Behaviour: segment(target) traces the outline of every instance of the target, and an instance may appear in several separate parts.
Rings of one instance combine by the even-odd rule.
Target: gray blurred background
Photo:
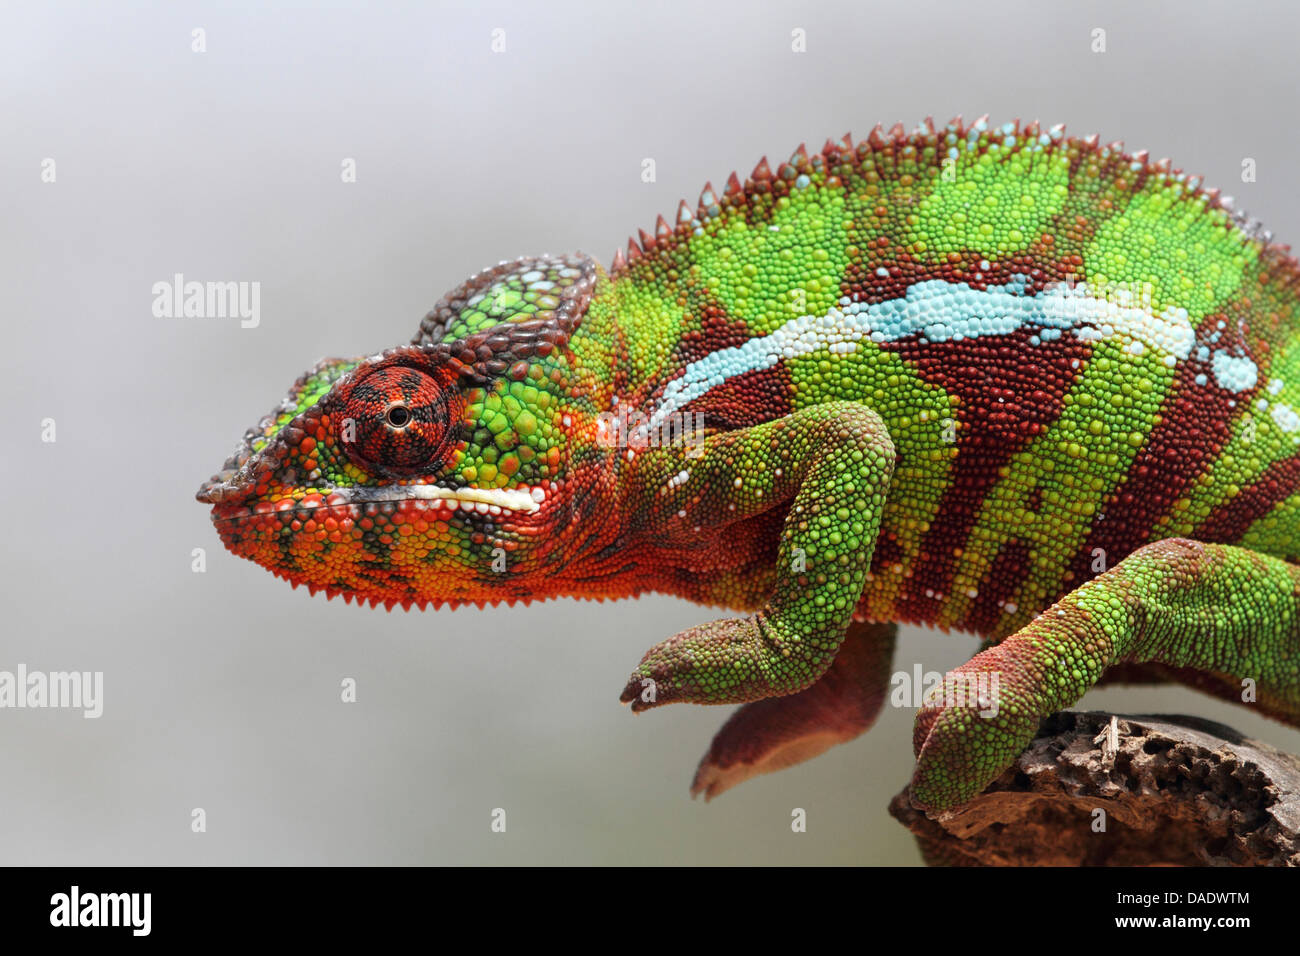
[[[254,863],[920,863],[910,835],[884,809],[910,776],[912,712],[888,708],[870,734],[798,768],[749,782],[709,805],[688,799],[689,777],[728,710],[675,706],[635,718],[616,701],[627,674],[653,642],[716,614],[668,597],[601,605],[561,601],[515,609],[390,614],[310,597],[224,551],[193,491],[301,371],[323,355],[355,355],[406,342],[430,304],[470,272],[518,254],[583,249],[605,262],[630,233],[760,158],[897,120],[1034,117],[1146,149],[1206,176],[1285,239],[1300,241],[1295,7],[1286,3],[654,3],[416,4],[7,4],[0,27],[0,261],[3,524],[0,668],[103,670],[104,714],[97,721],[63,710],[0,710],[0,861],[19,864]],[[260,281],[262,321],[154,318],[151,286],[179,272],[194,280]],[[1094,691],[1083,707],[1204,714],[1297,752],[1300,733],[1187,690]],[[975,651],[972,637],[905,630],[896,667],[947,670]],[[358,702],[340,703],[343,678],[357,679]],[[790,832],[793,807],[808,811],[807,833]],[[1257,160],[1258,182],[1240,182],[1243,157]],[[192,549],[207,549],[207,573],[191,572]],[[505,808],[507,833],[490,832],[490,813]],[[57,421],[57,443],[40,441],[44,418]],[[344,159],[356,159],[357,183],[340,182]],[[657,161],[657,183],[640,181],[645,157]],[[793,29],[806,30],[807,53],[791,52]],[[190,831],[195,807],[206,810],[207,833]],[[1106,53],[1092,53],[1093,29],[1106,29]],[[56,182],[41,182],[43,160],[55,160]],[[194,28],[206,31],[206,53],[192,51]],[[491,52],[493,29],[505,30],[505,52]]]

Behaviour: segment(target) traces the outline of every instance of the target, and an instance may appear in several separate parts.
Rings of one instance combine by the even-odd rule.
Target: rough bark
[[[1065,712],[1052,715],[1017,762],[975,799],[956,810],[930,816],[910,806],[906,788],[891,801],[890,812],[916,834],[927,863],[934,865],[1300,865],[1300,759],[1214,722],[1181,715],[1135,716]]]

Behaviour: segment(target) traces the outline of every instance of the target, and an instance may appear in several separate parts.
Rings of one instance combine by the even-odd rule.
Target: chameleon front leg
[[[1287,723],[1300,724],[1300,567],[1244,549],[1181,539],[1168,539],[1141,547],[1108,571],[1077,588],[1016,633],[945,676],[944,699],[923,707],[915,719],[914,746],[918,759],[911,785],[912,804],[924,809],[949,809],[975,796],[1013,762],[1034,735],[1042,718],[1077,701],[1110,665],[1149,662],[1215,674],[1238,684],[1253,679],[1260,710]],[[982,699],[963,692],[982,687]]]
[[[671,702],[731,704],[796,693],[815,682],[832,663],[863,590],[894,464],[894,449],[880,416],[864,405],[843,401],[807,408],[771,422],[707,438],[696,456],[687,445],[653,449],[639,456],[628,479],[630,495],[643,518],[642,533],[678,536],[698,530],[723,528],[777,507],[790,506],[779,539],[775,584],[766,606],[748,618],[720,620],[686,630],[650,649],[620,695],[636,712]]]
[[[857,738],[875,723],[888,693],[897,628],[893,623],[854,622],[849,625],[844,641],[828,671],[810,687],[790,696],[765,699],[745,704],[732,715],[715,736],[708,752],[699,764],[691,789],[692,797],[703,793],[707,801],[751,777],[780,770],[808,760],[836,745]]]

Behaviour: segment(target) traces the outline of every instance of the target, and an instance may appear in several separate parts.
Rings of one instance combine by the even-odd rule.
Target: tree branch
[[[1181,715],[1134,716],[1064,712],[1051,715],[1016,763],[976,798],[959,809],[931,816],[911,807],[906,788],[891,801],[890,812],[916,834],[926,861],[933,865],[1300,865],[1300,759],[1214,722]]]

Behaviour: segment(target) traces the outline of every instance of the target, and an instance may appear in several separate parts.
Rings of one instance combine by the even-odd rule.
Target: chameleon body
[[[367,358],[320,362],[200,491],[226,547],[313,591],[401,607],[664,592],[746,613],[693,628],[650,649],[622,694],[636,711],[675,701],[742,704],[696,772],[695,789],[713,795],[752,775],[800,761],[866,729],[886,696],[896,621],[981,634],[986,647],[944,681],[976,696],[935,695],[918,711],[913,802],[946,809],[972,797],[1015,759],[1043,718],[1105,679],[1178,680],[1300,723],[1300,270],[1285,249],[1192,175],[1060,129],[954,121],[833,142],[704,193],[602,266],[583,254],[502,262],[453,290],[425,317],[411,343]]]

